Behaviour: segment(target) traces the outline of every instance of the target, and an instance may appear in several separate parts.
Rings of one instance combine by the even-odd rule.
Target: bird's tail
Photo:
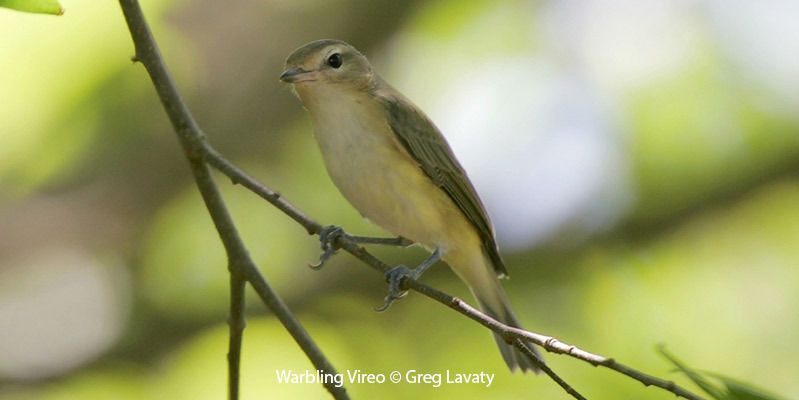
[[[463,274],[462,277],[466,280],[482,311],[498,321],[510,326],[522,329],[511,309],[506,295],[495,273],[491,262],[487,257],[483,257],[483,264],[480,269],[475,268],[471,269],[472,274]],[[535,373],[540,372],[539,368],[524,354],[518,349],[504,340],[501,336],[494,333],[494,337],[503,358],[510,369],[514,372],[517,368],[524,372],[531,371]],[[541,356],[536,347],[529,344],[525,345],[541,360]]]

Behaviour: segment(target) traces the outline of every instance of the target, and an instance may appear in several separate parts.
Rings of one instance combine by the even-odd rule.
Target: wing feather
[[[444,137],[426,115],[405,99],[394,93],[382,92],[375,95],[385,106],[388,122],[398,140],[419,166],[452,200],[476,229],[482,241],[484,249],[491,260],[498,277],[507,276],[507,271],[499,254],[492,225],[486,211],[466,173],[455,157]]]

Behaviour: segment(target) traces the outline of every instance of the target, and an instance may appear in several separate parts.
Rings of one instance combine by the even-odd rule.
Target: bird
[[[496,320],[513,327],[520,327],[499,279],[507,276],[507,270],[500,255],[492,223],[475,189],[442,133],[425,113],[381,78],[364,55],[346,42],[332,39],[321,39],[300,46],[288,56],[280,80],[293,86],[293,91],[309,114],[327,172],[340,192],[362,216],[400,238],[406,238],[433,253],[414,269],[399,265],[388,272],[389,292],[383,310],[403,294],[398,283],[407,278],[414,279],[442,259],[470,289],[482,311]],[[494,337],[505,362],[511,370],[539,372],[537,364],[495,332]],[[526,344],[540,362],[540,354],[534,346]]]

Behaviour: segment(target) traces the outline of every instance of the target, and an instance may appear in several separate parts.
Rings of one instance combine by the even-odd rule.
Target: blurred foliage
[[[799,333],[799,177],[799,118],[785,91],[774,91],[734,57],[739,51],[766,64],[780,64],[759,50],[777,43],[790,57],[799,40],[796,24],[763,33],[754,23],[733,24],[723,18],[749,20],[742,5],[624,2],[455,1],[244,1],[233,3],[147,1],[142,5],[179,87],[214,146],[321,223],[335,223],[356,234],[387,235],[361,218],[336,191],[326,175],[306,117],[288,89],[276,81],[285,56],[300,43],[323,37],[342,38],[362,49],[385,77],[439,121],[468,121],[444,132],[456,146],[463,137],[484,137],[461,160],[483,160],[466,169],[490,183],[501,180],[490,173],[517,173],[538,167],[545,178],[527,195],[480,191],[509,205],[489,210],[494,215],[539,207],[544,214],[565,213],[551,231],[513,252],[503,251],[513,279],[504,283],[525,326],[662,377],[668,375],[670,363],[645,350],[663,342],[715,373],[704,373],[670,358],[682,373],[674,380],[687,387],[696,384],[723,398],[770,398],[753,385],[788,394],[797,393],[795,339]],[[116,2],[64,1],[70,13],[56,19],[0,11],[0,55],[5,61],[0,86],[0,288],[0,358],[19,364],[18,371],[1,362],[0,399],[218,398],[224,395],[228,279],[223,250],[144,70],[129,61],[134,49]],[[384,296],[383,278],[342,253],[318,273],[305,266],[319,254],[318,242],[290,220],[247,191],[218,177],[223,194],[252,256],[340,371],[496,372],[493,387],[458,385],[348,385],[354,398],[518,398],[520,393],[541,398],[564,398],[562,391],[547,379],[508,373],[485,329],[420,296],[411,295],[382,315],[371,312]],[[250,292],[244,344],[243,398],[328,398],[321,385],[279,385],[276,370],[313,368],[280,325]],[[560,356],[546,355],[547,362],[586,397],[672,399],[670,394]],[[578,193],[588,183],[569,174],[607,164],[616,178],[597,185],[630,200],[627,204],[587,191],[581,201],[567,202],[558,193]],[[42,338],[31,355],[51,354],[53,364],[70,367],[35,369],[41,360],[8,358],[11,348],[24,355],[14,337]],[[469,291],[443,266],[425,275],[425,282],[466,299]],[[373,249],[386,262],[411,264],[425,257],[420,249]],[[770,27],[799,14],[788,0],[759,7],[772,15]],[[66,309],[74,309],[77,322],[63,326],[71,335],[41,334]],[[621,210],[606,226],[590,230],[593,207]],[[81,350],[58,336],[99,337],[112,342]],[[512,151],[557,163],[559,167],[525,160],[500,168]],[[612,148],[619,158],[586,159],[594,143]],[[467,118],[479,113],[498,123],[471,124]],[[518,213],[502,220],[533,225]],[[747,37],[750,43],[729,42],[729,37]],[[747,385],[725,376],[746,377]],[[576,129],[593,135],[571,136]]]
[[[763,95],[743,86],[744,81],[724,69],[722,56],[717,51],[704,45],[696,52],[700,54],[680,75],[653,80],[650,84],[631,94],[628,101],[632,117],[631,128],[634,133],[632,146],[638,177],[640,198],[633,218],[651,220],[665,219],[709,198],[747,186],[779,171],[793,167],[799,151],[799,136],[796,132],[797,119],[795,115],[776,115],[762,100]]]
[[[6,66],[7,79],[0,81],[0,91],[15,94],[14,101],[7,102],[0,112],[3,123],[3,144],[0,148],[0,181],[3,187],[2,197],[17,197],[46,183],[56,181],[67,182],[83,162],[98,157],[88,152],[100,142],[120,139],[103,124],[108,117],[106,107],[125,98],[120,94],[150,93],[131,72],[129,58],[131,54],[129,34],[120,28],[119,22],[108,15],[119,15],[118,5],[109,1],[101,6],[78,2],[74,7],[75,15],[57,19],[31,22],[16,15],[2,15],[3,23],[0,27],[0,33],[4,37],[3,50],[9,54],[20,54],[26,56]],[[156,19],[163,12],[166,2],[156,2],[145,9]],[[68,36],[74,43],[81,43],[80,47],[66,46],[59,37],[52,37],[47,28]],[[169,32],[159,32],[161,46],[170,47]],[[95,57],[99,54],[109,61],[99,62]],[[119,115],[114,122],[123,120],[124,115]],[[35,83],[37,90],[32,89],[31,83]]]

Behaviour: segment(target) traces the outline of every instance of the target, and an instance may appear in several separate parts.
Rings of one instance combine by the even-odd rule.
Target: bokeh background
[[[384,77],[428,112],[446,135],[481,194],[493,218],[512,278],[504,285],[526,327],[689,385],[653,348],[662,343],[694,367],[746,380],[788,397],[799,394],[799,141],[799,2],[727,0],[458,1],[322,0],[142,1],[178,85],[214,146],[316,219],[362,234],[383,234],[359,217],[329,182],[300,104],[277,79],[286,54],[307,41],[327,37],[348,40],[367,54]],[[0,10],[0,328],[0,399],[220,399],[225,393],[226,316],[228,280],[223,253],[174,136],[142,66],[130,63],[133,48],[117,2],[62,0],[67,13],[59,18]],[[318,273],[304,266],[318,256],[318,241],[254,195],[218,180],[250,250],[262,270],[339,369],[383,373],[395,370],[496,372],[494,386],[348,385],[354,398],[566,398],[549,379],[508,373],[486,329],[413,293],[384,314],[373,313],[386,291],[383,278],[343,253]],[[278,322],[250,293],[243,366],[243,398],[328,398],[320,385],[278,385],[275,370],[313,368]],[[590,399],[672,399],[668,394],[562,356],[548,355],[551,366]],[[424,277],[425,282],[467,299],[468,291],[442,266]],[[413,264],[424,258],[423,250],[373,249],[388,262]]]

